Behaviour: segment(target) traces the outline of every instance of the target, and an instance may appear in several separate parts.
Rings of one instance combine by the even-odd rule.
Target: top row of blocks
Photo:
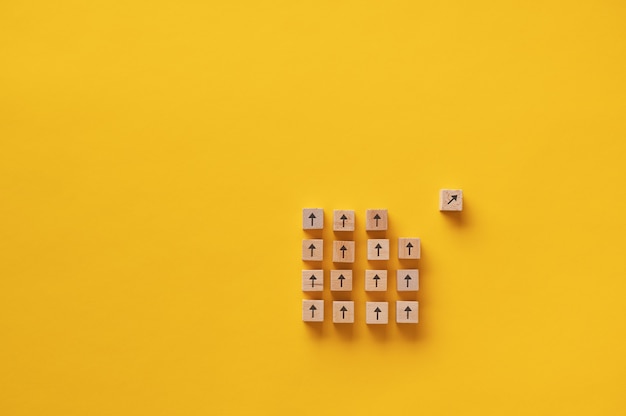
[[[388,229],[388,213],[386,209],[371,209],[366,211],[366,231],[383,231]],[[334,210],[333,227],[333,231],[355,231],[355,210]],[[318,229],[323,229],[324,217],[324,211],[320,208],[305,208],[303,211],[303,230]]]

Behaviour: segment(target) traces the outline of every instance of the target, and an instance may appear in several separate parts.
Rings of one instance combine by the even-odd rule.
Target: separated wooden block
[[[302,307],[302,317],[303,321],[308,322],[323,322],[324,318],[324,300],[303,300]]]
[[[401,292],[410,291],[419,291],[419,269],[398,269],[397,272],[397,291]]]
[[[419,259],[421,250],[421,243],[419,238],[398,238],[398,259]]]
[[[368,260],[389,260],[389,239],[368,239],[368,247],[367,256]]]
[[[333,323],[354,323],[354,301],[333,301]]]
[[[396,323],[418,323],[418,301],[396,301]]]
[[[330,291],[352,291],[353,283],[353,274],[352,270],[330,270]]]
[[[454,190],[452,189],[441,189],[440,192],[440,211],[462,211],[463,205],[463,191],[459,189]]]
[[[388,229],[388,213],[386,209],[370,209],[366,211],[366,231],[383,231]]]
[[[387,291],[387,270],[365,270],[365,291]]]
[[[335,231],[355,231],[355,212],[352,210],[334,210],[333,229]]]
[[[366,324],[388,324],[388,302],[366,302]]]
[[[333,262],[338,263],[354,263],[355,257],[355,241],[333,241]]]
[[[316,229],[323,229],[324,218],[324,214],[323,209],[319,208],[303,208],[303,215],[302,219],[303,221],[303,230]]]
[[[302,241],[302,260],[307,261],[323,261],[323,239],[306,239]]]
[[[302,291],[309,292],[316,292],[323,291],[324,283],[324,270],[320,269],[316,270],[302,270]]]

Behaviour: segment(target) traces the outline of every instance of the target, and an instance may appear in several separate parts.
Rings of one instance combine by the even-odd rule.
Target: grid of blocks
[[[377,269],[364,271],[364,287],[366,292],[386,292],[391,284],[387,281],[394,278],[388,270]],[[397,292],[417,292],[419,288],[419,269],[397,269],[395,273],[395,284]],[[317,268],[302,270],[302,291],[307,292],[324,292],[326,270]],[[367,324],[389,324],[389,302],[374,302],[366,301],[365,306],[365,320]],[[334,240],[332,244],[332,263],[354,263],[356,250],[355,241],[345,240]],[[395,321],[400,324],[418,324],[418,301],[399,301],[395,301]],[[353,284],[353,270],[347,269],[329,270],[330,291],[345,292],[352,292]],[[381,238],[372,238],[367,240],[366,254],[369,261],[383,261],[390,259],[390,248],[389,239]],[[355,322],[355,302],[350,300],[332,301],[332,312],[333,322],[350,324]],[[303,239],[302,244],[302,260],[308,263],[322,262],[324,257],[324,239]],[[365,231],[386,232],[388,224],[388,213],[386,209],[368,209],[365,215]],[[325,300],[302,300],[302,319],[306,322],[324,322]],[[416,260],[420,258],[420,237],[398,238],[398,258]],[[351,232],[355,230],[355,212],[351,210],[333,210],[333,231],[344,231]],[[304,230],[321,230],[324,226],[324,210],[320,208],[304,208],[302,220]]]

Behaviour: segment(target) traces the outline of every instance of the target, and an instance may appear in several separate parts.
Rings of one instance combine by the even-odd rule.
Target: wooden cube
[[[365,270],[365,291],[387,291],[387,270]]]
[[[305,239],[302,243],[302,260],[307,261],[323,261],[323,239]]]
[[[398,259],[419,259],[421,250],[420,239],[418,238],[398,238]]]
[[[323,322],[324,318],[324,300],[303,300],[302,307],[302,317],[303,321],[308,322]]]
[[[418,324],[418,301],[396,301],[396,323],[411,323]]]
[[[330,270],[330,291],[352,291],[353,274],[352,270]]]
[[[324,270],[320,269],[316,270],[302,270],[302,291],[309,292],[316,292],[323,291],[324,283]]]
[[[389,260],[389,239],[368,239],[368,248],[367,255],[368,260]]]
[[[388,324],[388,302],[366,302],[366,324]]]
[[[463,191],[459,189],[441,189],[440,192],[440,211],[462,211],[463,205]]]
[[[355,231],[355,212],[352,210],[334,210],[333,231]]]
[[[419,291],[419,273],[418,269],[398,269],[397,272],[397,291],[401,292],[412,291]]]
[[[303,211],[303,218],[302,216],[303,224],[303,230],[318,229],[323,229],[324,218],[324,214],[323,209],[319,208],[304,208]]]
[[[333,323],[354,323],[354,301],[333,301]]]
[[[333,241],[333,262],[338,263],[354,263],[355,257],[355,241]]]
[[[383,231],[388,229],[388,213],[386,209],[370,209],[366,211],[366,231]]]

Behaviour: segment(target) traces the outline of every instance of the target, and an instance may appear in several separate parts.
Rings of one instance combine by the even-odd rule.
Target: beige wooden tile
[[[324,318],[324,300],[303,300],[302,307],[302,317],[303,321],[308,322],[323,322]]]
[[[302,260],[307,261],[323,261],[323,239],[306,239],[302,241]]]
[[[440,211],[462,211],[463,207],[463,191],[459,189],[441,189],[440,192]]]
[[[324,270],[320,269],[316,270],[302,270],[302,291],[309,292],[316,292],[323,291],[324,285]]]
[[[319,208],[304,208],[303,211],[302,221],[303,221],[303,230],[316,229],[323,229],[324,219],[324,214],[323,209]]]
[[[334,210],[333,231],[355,231],[355,212],[352,210]]]
[[[353,284],[353,274],[352,270],[330,270],[330,291],[352,291]]]
[[[396,301],[396,323],[418,323],[418,306],[419,306],[417,301]]]
[[[387,270],[365,270],[365,291],[387,291]]]
[[[333,262],[338,263],[354,263],[355,257],[355,241],[333,241]]]
[[[414,291],[419,291],[419,269],[398,269],[397,272],[397,291],[401,292]]]
[[[388,302],[366,302],[366,324],[388,324]]]
[[[366,211],[366,231],[383,231],[388,229],[388,211],[385,209],[370,209]]]
[[[421,252],[421,242],[419,238],[398,238],[398,259],[419,259]]]
[[[333,301],[333,323],[354,323],[354,301]]]
[[[368,239],[367,246],[368,250],[367,255],[368,260],[389,260],[389,239]]]

